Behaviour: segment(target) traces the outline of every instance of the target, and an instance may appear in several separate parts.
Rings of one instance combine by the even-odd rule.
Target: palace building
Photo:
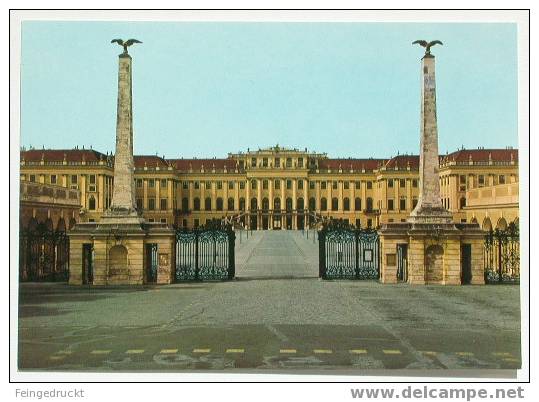
[[[400,155],[386,159],[329,158],[327,154],[275,146],[269,148],[229,154],[225,159],[167,159],[153,155],[134,155],[135,171],[134,175],[137,206],[147,221],[189,228],[200,226],[214,219],[224,219],[248,229],[301,229],[328,218],[341,219],[360,227],[377,227],[384,223],[404,222],[416,205],[419,192],[419,155]],[[485,229],[505,226],[518,218],[518,150],[508,149],[463,149],[439,157],[440,165],[440,183],[442,203],[452,214],[455,222],[477,222]],[[21,150],[20,171],[22,181],[62,187],[80,191],[80,214],[77,218],[82,222],[98,222],[112,201],[114,157],[91,149],[43,150]]]

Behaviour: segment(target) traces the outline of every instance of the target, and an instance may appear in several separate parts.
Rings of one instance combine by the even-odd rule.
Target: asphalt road
[[[322,281],[317,278],[317,243],[300,232],[256,232],[237,241],[237,279],[233,281],[138,287],[73,287],[63,284],[23,284],[20,289],[19,330],[19,366],[21,370],[100,371],[176,371],[215,370],[263,372],[377,373],[376,369],[420,369],[431,375],[441,375],[448,370],[484,369],[481,373],[506,375],[521,366],[519,286],[434,286],[384,285],[368,281]]]

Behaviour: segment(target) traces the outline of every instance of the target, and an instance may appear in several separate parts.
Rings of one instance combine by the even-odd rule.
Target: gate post
[[[199,231],[197,228],[195,231],[195,280],[198,280],[199,278]]]
[[[500,232],[497,232],[498,236],[497,235],[498,247],[498,282],[501,283],[503,282],[502,271],[503,267],[503,263],[502,258],[503,258],[502,253],[502,236]]]
[[[229,280],[234,278],[235,276],[235,240],[236,236],[234,231],[233,231],[229,227],[228,234],[228,252],[229,260],[228,265],[229,263],[228,270],[228,278]],[[241,231],[240,234],[241,236]]]
[[[319,278],[325,278],[326,270],[325,261],[326,263],[325,248],[325,233],[323,228],[322,230],[318,232],[319,250]]]
[[[355,248],[355,273],[356,279],[359,279],[359,230],[354,230]]]

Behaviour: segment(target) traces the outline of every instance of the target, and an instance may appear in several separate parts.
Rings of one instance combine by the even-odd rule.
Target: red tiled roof
[[[343,170],[350,170],[348,169],[360,170],[364,169],[370,171],[378,168],[380,164],[381,164],[385,161],[381,159],[371,159],[373,158],[366,159],[339,158],[335,159],[321,159],[319,162],[319,169],[339,169],[339,167]]]
[[[227,170],[234,170],[236,166],[236,160],[226,158],[228,159],[169,159],[168,161],[178,170],[183,171],[187,171],[191,168],[195,171],[200,171],[203,165],[205,170],[206,171],[213,169],[214,166],[216,170],[222,170],[226,166]]]
[[[461,162],[468,162],[471,158],[474,162],[483,161],[489,161],[489,154],[494,162],[510,162],[512,158],[516,163],[518,160],[518,149],[483,149],[469,150],[463,149],[465,150],[459,150],[444,156],[444,159],[452,161]]]
[[[389,159],[385,165],[386,169],[396,169],[394,168],[403,169],[407,169],[408,165],[410,166],[410,169],[415,170],[419,169],[419,155],[399,155]]]
[[[20,158],[26,161],[40,162],[42,159],[46,162],[56,162],[63,161],[65,157],[67,162],[81,162],[83,159],[88,162],[94,162],[107,159],[107,155],[103,154],[100,152],[90,149],[69,149],[63,150],[43,149],[41,150],[33,150],[21,151]]]
[[[135,168],[144,168],[145,166],[149,168],[153,168],[158,167],[163,168],[167,168],[168,164],[166,160],[156,155],[134,155],[134,162]]]

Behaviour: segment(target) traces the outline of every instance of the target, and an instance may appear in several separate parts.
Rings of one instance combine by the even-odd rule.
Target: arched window
[[[59,232],[64,232],[66,230],[66,226],[64,218],[59,218],[58,222],[56,226],[56,230]]]
[[[496,226],[496,229],[505,230],[506,230],[508,225],[507,224],[506,220],[503,217],[499,219]]]
[[[183,199],[182,197],[182,210],[183,212],[187,212],[189,207],[188,206],[188,198],[184,197]]]
[[[211,198],[209,197],[208,196],[205,200],[205,210],[210,211],[212,207]]]
[[[338,198],[334,197],[333,199],[332,197],[332,211],[337,211],[338,209]]]
[[[88,209],[91,210],[95,210],[96,208],[96,201],[94,197],[95,196],[90,196],[88,206],[89,204]]]
[[[492,225],[490,220],[487,216],[483,221],[482,225],[482,229],[485,231],[489,231],[492,230]]]
[[[354,203],[354,209],[357,211],[361,211],[362,204],[361,202],[361,198],[355,198]]]
[[[300,197],[300,198],[297,199],[297,209],[299,210],[303,210],[304,208],[304,199]]]
[[[373,199],[370,197],[367,198],[367,203],[366,207],[368,211],[372,211],[373,209]]]
[[[310,211],[314,211],[316,208],[316,202],[315,198],[311,197],[309,200],[309,209]]]
[[[274,210],[279,211],[280,211],[281,207],[281,202],[280,197],[279,199],[278,197],[274,199]]]
[[[349,198],[345,197],[343,201],[343,207],[344,211],[349,211],[350,209],[350,202]]]
[[[465,207],[466,207],[466,199],[467,198],[463,197],[461,199],[460,197],[459,208],[462,209]]]
[[[245,198],[241,197],[243,198],[240,198],[239,203],[239,208],[241,211],[245,211]]]
[[[220,197],[218,197],[216,201],[216,210],[219,211],[223,211],[223,199]]]
[[[320,207],[321,211],[327,211],[327,199],[325,198],[321,198]]]
[[[194,206],[193,206],[195,211],[200,211],[200,200],[197,196],[195,199],[194,197],[194,203],[193,201]]]
[[[256,211],[258,209],[257,204],[257,200],[256,198],[252,198],[250,203],[251,205],[251,209],[252,211]]]
[[[262,209],[266,211],[269,210],[269,199],[267,198],[263,198],[262,203]]]
[[[286,209],[287,211],[291,211],[292,209],[292,200],[291,198],[287,198],[286,201]]]
[[[227,207],[227,208],[229,211],[233,211],[234,209],[234,198],[228,198]]]

